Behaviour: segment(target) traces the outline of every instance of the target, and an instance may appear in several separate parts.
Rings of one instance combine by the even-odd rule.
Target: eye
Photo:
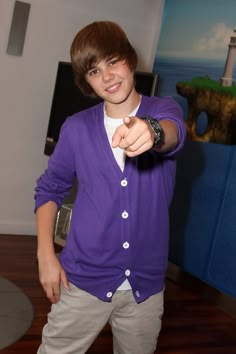
[[[111,66],[114,66],[118,61],[118,59],[116,58],[112,58],[109,62],[110,67]]]
[[[97,74],[98,74],[99,70],[95,68],[94,68],[88,71],[88,73],[89,76],[93,76]]]

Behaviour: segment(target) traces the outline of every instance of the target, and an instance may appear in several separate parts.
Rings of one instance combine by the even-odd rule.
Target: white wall
[[[79,29],[90,22],[97,20],[112,20],[118,22],[124,29],[140,57],[139,70],[151,71],[158,39],[164,0],[69,0],[23,0],[31,4],[31,7],[23,55],[19,57],[7,55],[6,50],[15,0],[0,0],[0,117],[1,121],[0,132],[0,199],[0,234],[36,234],[33,197],[36,178],[41,174],[46,167],[48,159],[43,153],[58,61],[69,61],[69,50],[72,39]]]

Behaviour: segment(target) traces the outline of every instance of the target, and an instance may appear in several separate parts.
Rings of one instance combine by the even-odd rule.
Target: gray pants
[[[38,350],[37,354],[84,354],[88,349],[101,331],[107,322],[111,325],[113,336],[113,340],[114,354],[153,354],[156,348],[157,340],[161,327],[161,321],[163,313],[163,295],[164,291],[152,296],[145,301],[139,304],[135,302],[131,290],[117,291],[114,295],[111,303],[104,302],[71,284],[69,291],[61,287],[61,295],[60,300],[57,304],[53,304],[50,312],[48,316],[48,322],[44,327],[42,337],[42,343]]]

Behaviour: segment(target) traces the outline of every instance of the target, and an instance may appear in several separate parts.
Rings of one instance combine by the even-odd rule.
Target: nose
[[[111,68],[107,67],[108,68],[104,68],[102,75],[103,73],[103,80],[104,82],[108,82],[112,80],[114,76],[113,72],[112,72]]]

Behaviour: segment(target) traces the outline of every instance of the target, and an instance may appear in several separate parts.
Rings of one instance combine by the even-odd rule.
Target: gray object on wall
[[[14,11],[13,14],[7,49],[7,53],[11,55],[20,56],[22,55],[23,51],[24,44],[26,31],[27,27],[30,8],[31,4],[20,1],[15,1]]]

